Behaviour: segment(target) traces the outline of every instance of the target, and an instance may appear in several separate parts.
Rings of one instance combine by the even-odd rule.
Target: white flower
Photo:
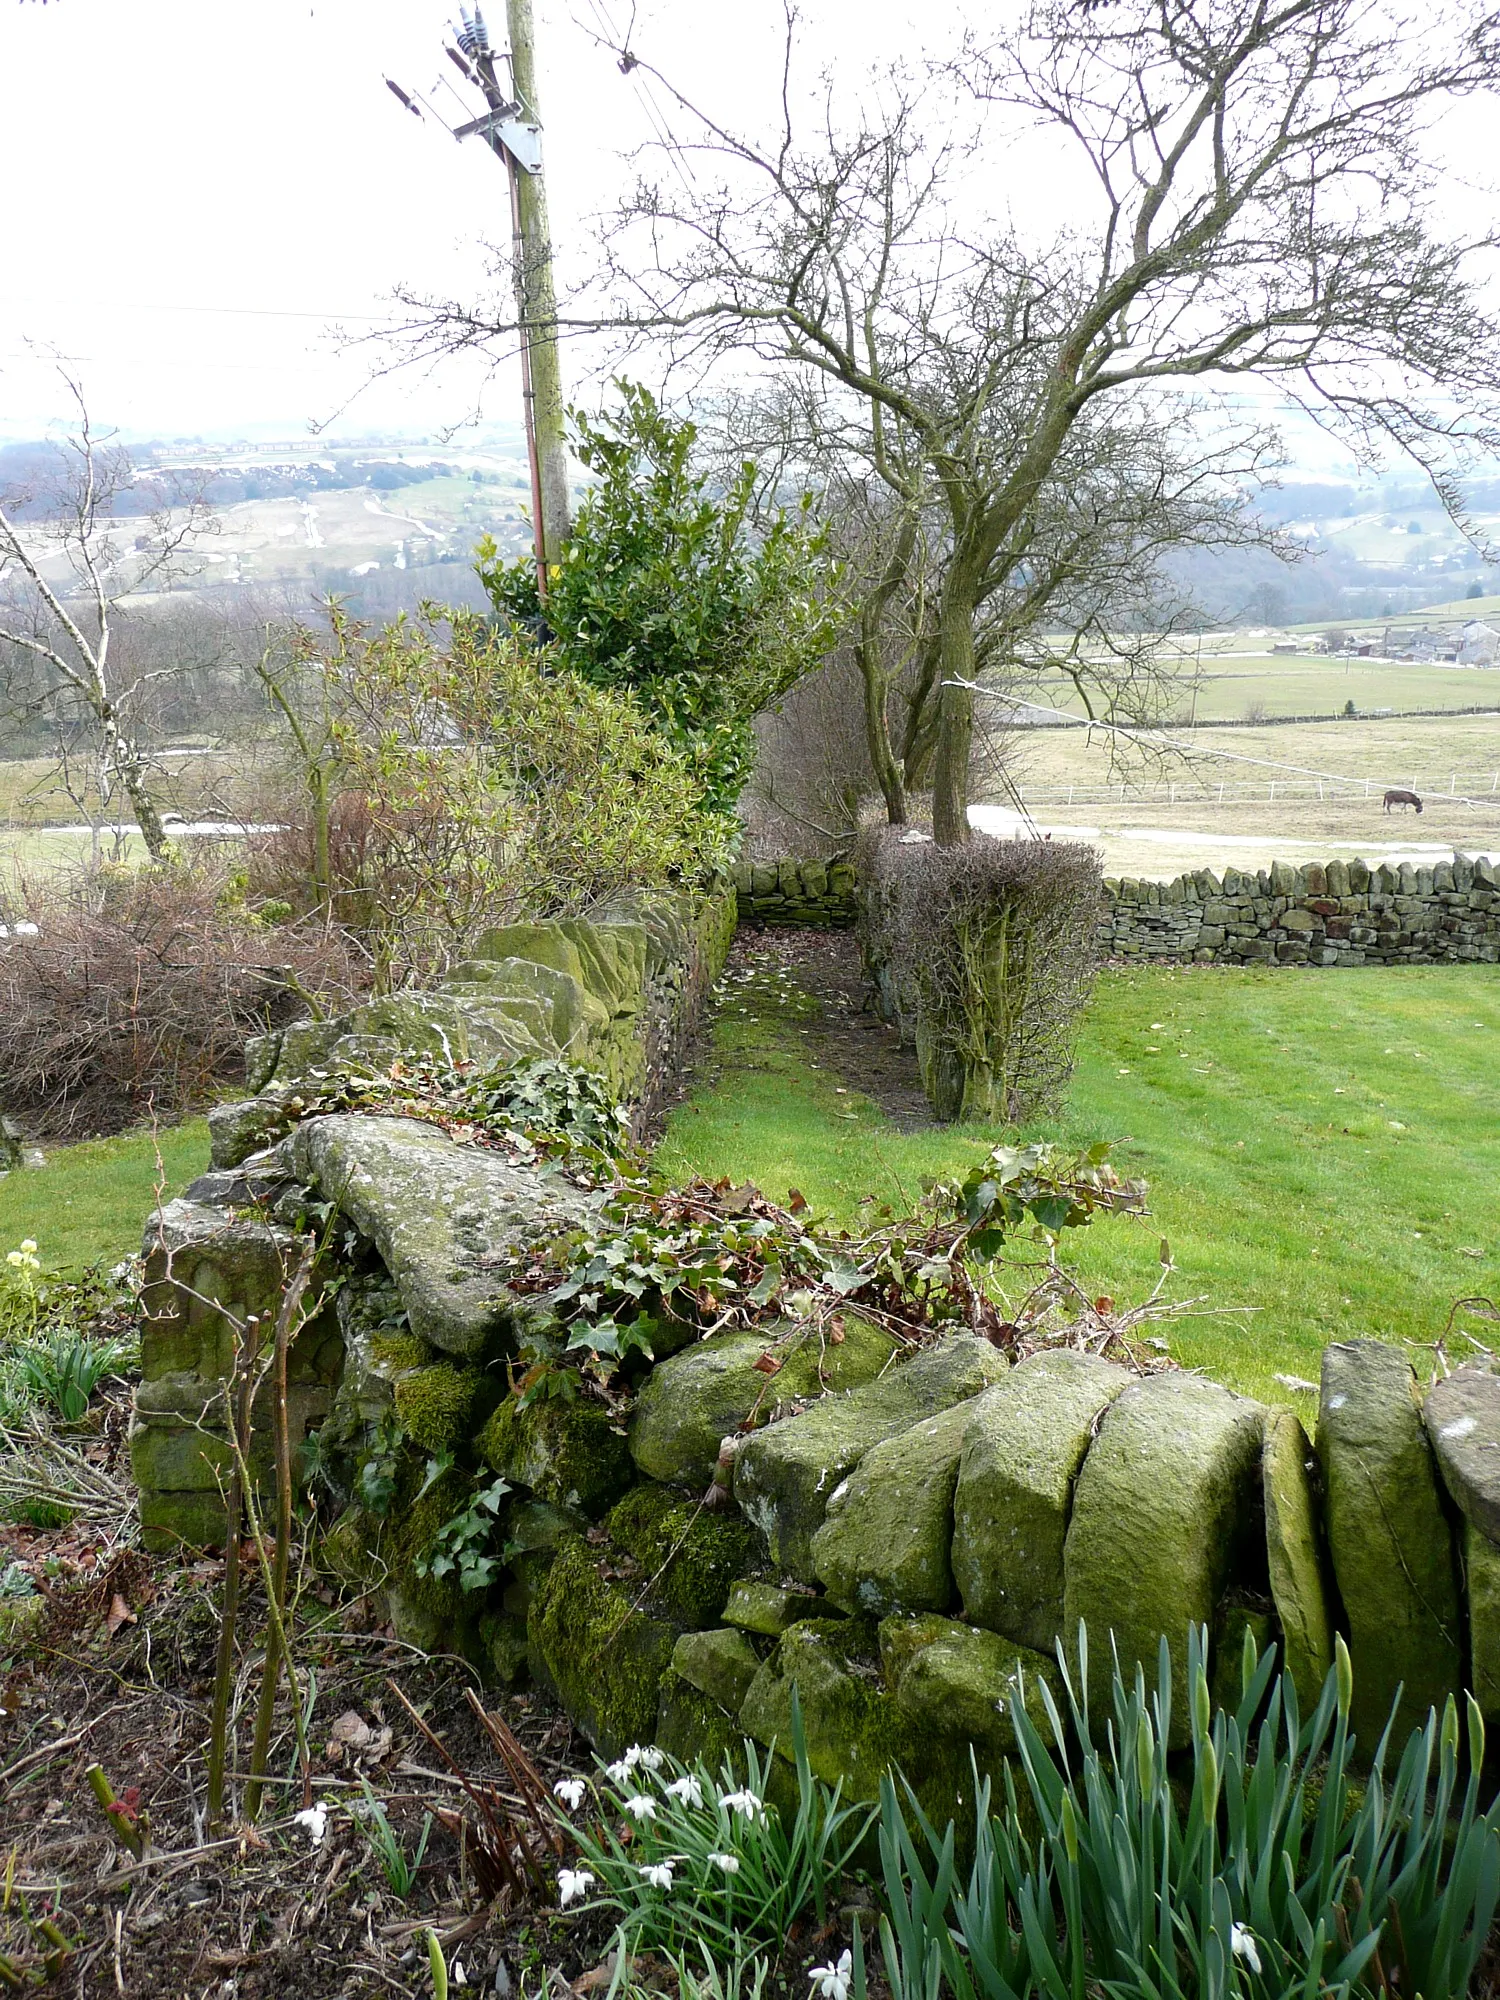
[[[626,1750],[623,1760],[627,1769],[632,1769],[639,1765],[645,1769],[653,1772],[660,1769],[664,1761],[664,1753],[655,1746],[632,1745]]]
[[[821,2000],[848,2000],[852,1970],[851,1952],[846,1947],[837,1962],[812,1969],[808,1975],[814,1994]]]
[[[293,1817],[293,1823],[306,1831],[313,1847],[321,1845],[326,1835],[328,1812],[326,1804],[319,1802],[296,1813]]]
[[[715,1865],[726,1875],[733,1875],[739,1872],[741,1864],[739,1857],[730,1853],[711,1853],[708,1858],[711,1863]]]
[[[595,1882],[595,1877],[590,1871],[561,1869],[558,1876],[559,1898],[559,1907],[565,1909],[572,1902],[586,1895]]]
[[[1262,1971],[1262,1965],[1253,1935],[1248,1928],[1232,1922],[1230,1938],[1231,1949],[1234,1956],[1245,1961],[1252,1973],[1259,1975]]]
[[[748,1818],[753,1819],[764,1810],[763,1802],[760,1797],[748,1790],[724,1794],[720,1802],[726,1810],[743,1814]]]
[[[577,1779],[559,1781],[553,1786],[554,1793],[571,1811],[577,1811],[581,1805],[586,1789],[584,1781]]]
[[[610,1764],[606,1768],[606,1775],[615,1785],[622,1785],[631,1774],[634,1765],[622,1759]]]
[[[651,1887],[663,1890],[670,1890],[673,1886],[673,1868],[670,1862],[642,1866],[640,1872]]]
[[[701,1784],[695,1776],[688,1774],[666,1785],[667,1795],[699,1809],[703,1803]]]
[[[641,1823],[656,1818],[657,1809],[654,1801],[646,1795],[638,1794],[624,1801],[623,1810]]]
[[[20,1248],[23,1256],[30,1257],[36,1254],[38,1246],[35,1239],[23,1239]]]

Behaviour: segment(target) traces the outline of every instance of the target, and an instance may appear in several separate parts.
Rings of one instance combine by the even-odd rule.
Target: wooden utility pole
[[[538,460],[544,555],[548,564],[557,560],[569,529],[568,463],[551,244],[544,177],[539,159],[534,171],[519,171],[512,155],[511,174],[517,247],[516,290],[529,365],[532,430]],[[522,120],[540,129],[532,0],[507,0],[511,77]]]
[[[545,599],[548,566],[558,561],[569,530],[568,463],[551,244],[541,153],[541,130],[536,91],[535,36],[531,0],[508,0],[510,92],[503,90],[481,9],[460,7],[459,46],[447,51],[469,82],[481,89],[488,113],[454,129],[457,138],[481,135],[506,168],[510,181],[513,267],[533,501],[533,521],[539,593]],[[387,84],[410,111],[418,106],[390,79]]]

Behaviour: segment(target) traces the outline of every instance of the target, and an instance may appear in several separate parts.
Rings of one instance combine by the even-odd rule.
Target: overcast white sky
[[[478,140],[459,145],[438,124],[412,119],[383,86],[386,74],[427,96],[455,124],[465,115],[452,92],[430,90],[439,76],[464,89],[441,49],[455,7],[435,0],[0,0],[0,123],[10,178],[0,239],[0,432],[29,435],[62,408],[53,371],[27,344],[58,349],[83,378],[96,413],[133,431],[178,435],[272,424],[290,431],[330,414],[365,376],[366,361],[333,353],[327,324],[378,322],[398,281],[431,291],[472,292],[483,265],[477,243],[509,233],[504,172]],[[595,40],[603,24],[629,21],[629,0],[537,0],[540,78],[553,232],[563,263],[586,247],[586,221],[628,170],[624,156],[652,135],[640,92]],[[780,8],[773,0],[644,0],[634,42],[734,115],[775,86]],[[856,68],[918,41],[904,0],[815,0],[811,46]],[[456,420],[472,405],[474,379],[458,371],[432,382],[409,376],[360,396],[343,427],[357,431],[392,424],[422,430]],[[942,30],[945,0],[920,7],[926,35]],[[504,43],[504,0],[492,0],[487,17],[495,40]],[[503,390],[488,405],[496,419],[515,415]]]
[[[329,328],[375,326],[388,316],[393,286],[471,295],[483,277],[482,240],[509,233],[504,172],[478,140],[457,144],[438,123],[414,120],[384,87],[385,75],[426,96],[453,123],[467,113],[447,83],[464,88],[441,49],[456,8],[443,0],[48,0],[0,0],[0,123],[9,178],[0,233],[0,435],[32,435],[65,409],[46,350],[56,348],[85,383],[95,416],[137,435],[231,434],[253,428],[291,435],[336,413],[369,374],[368,357],[336,351]],[[632,149],[652,138],[651,110],[597,37],[635,20],[631,44],[729,120],[750,123],[774,110],[782,46],[779,0],[536,0],[542,107],[554,238],[564,275],[588,249],[587,217],[609,206]],[[986,0],[804,0],[804,59],[833,66],[851,83],[892,58],[949,48],[962,18],[997,25]],[[458,422],[474,405],[476,377],[457,368],[428,380],[408,373],[362,392],[339,424],[344,434],[395,427],[427,433]],[[519,400],[506,382],[488,396],[487,417],[514,420]],[[1490,151],[1482,124],[1453,135],[1458,155]],[[490,0],[489,28],[503,45],[505,0]],[[1328,451],[1304,432],[1297,455],[1325,460]],[[1035,173],[1020,198],[1037,200]]]

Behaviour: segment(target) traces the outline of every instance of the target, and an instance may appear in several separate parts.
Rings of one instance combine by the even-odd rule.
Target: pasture
[[[1311,1408],[1311,1398],[1275,1378],[1316,1379],[1325,1342],[1365,1334],[1430,1343],[1442,1336],[1457,1299],[1500,1292],[1500,1239],[1492,1193],[1500,1175],[1500,1122],[1492,1115],[1500,1036],[1500,970],[1429,968],[1338,973],[1154,968],[1103,974],[1083,1025],[1077,1070],[1063,1112],[1026,1132],[1079,1148],[1109,1138],[1120,1170],[1151,1183],[1149,1223],[1112,1219],[1068,1239],[1064,1259],[1088,1292],[1139,1300],[1157,1280],[1163,1238],[1174,1262],[1167,1296],[1198,1304],[1164,1332],[1176,1357],[1250,1393]],[[713,1065],[670,1119],[658,1161],[670,1172],[753,1179],[778,1198],[796,1185],[815,1207],[850,1222],[864,1202],[899,1204],[916,1196],[924,1178],[958,1176],[1003,1135],[997,1129],[923,1126],[902,1130],[861,1087],[869,1078],[816,1061],[817,1032],[806,1004],[790,1008],[769,947],[753,977],[733,984],[716,1026]]]

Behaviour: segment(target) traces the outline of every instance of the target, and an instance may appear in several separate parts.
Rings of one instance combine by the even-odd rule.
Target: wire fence
[[[1123,781],[1112,783],[1018,785],[1019,798],[1029,807],[1134,804],[1175,805],[1179,803],[1250,804],[1289,802],[1381,801],[1386,790],[1410,790],[1425,801],[1500,806],[1500,771],[1469,773],[1452,771],[1365,779],[1295,776],[1257,781],[1224,781],[1190,778],[1150,784]]]

